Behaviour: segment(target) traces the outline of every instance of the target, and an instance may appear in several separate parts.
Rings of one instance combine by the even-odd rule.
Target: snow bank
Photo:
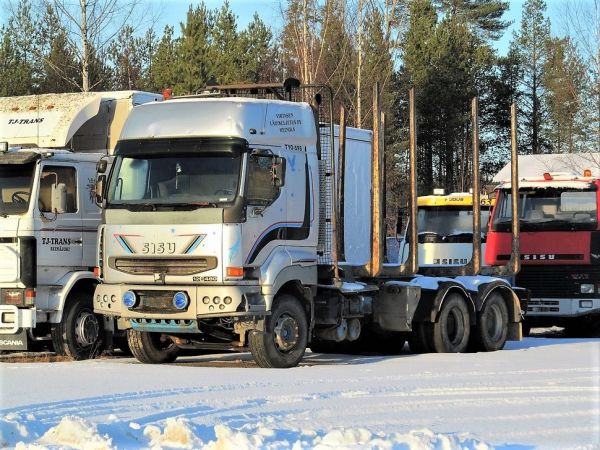
[[[38,441],[39,444],[54,446],[65,446],[76,449],[89,450],[103,450],[112,448],[112,441],[110,437],[100,435],[95,425],[79,417],[73,416],[67,416],[62,418],[59,424],[49,429]]]
[[[164,447],[175,448],[183,448],[187,449],[194,448],[200,448],[203,444],[194,434],[187,420],[182,418],[167,418],[165,427],[162,433],[159,427],[153,425],[147,426],[144,430],[144,435],[150,439],[150,446],[154,449],[159,449]]]
[[[407,351],[397,356],[365,356],[307,353],[300,367],[282,371],[253,368],[248,354],[218,354],[182,357],[173,365],[142,365],[129,358],[47,364],[27,363],[0,364],[0,447],[41,448],[165,448],[222,450],[227,449],[350,449],[375,448],[385,450],[457,449],[486,450],[494,446],[497,450],[534,449],[600,449],[600,339],[567,339],[551,337],[510,342],[504,351],[486,353],[410,355]],[[63,384],[46,380],[66,380]],[[30,388],[43,385],[43,391]]]

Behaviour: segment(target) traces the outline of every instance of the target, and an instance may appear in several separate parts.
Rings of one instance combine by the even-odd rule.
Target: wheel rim
[[[75,334],[77,343],[82,347],[88,347],[94,344],[98,340],[99,334],[99,325],[97,317],[89,311],[83,311],[77,316],[75,327]]]
[[[486,319],[485,325],[488,337],[493,341],[498,341],[502,334],[502,317],[500,309],[497,304],[493,304],[489,309]]]
[[[456,308],[452,308],[449,312],[446,323],[446,330],[447,336],[450,341],[452,345],[456,345],[460,343],[463,337],[464,331],[462,320],[462,315],[460,311]]]
[[[296,346],[299,340],[299,326],[295,318],[287,314],[282,314],[277,320],[274,329],[274,337],[275,343],[279,351],[283,353],[288,352]]]

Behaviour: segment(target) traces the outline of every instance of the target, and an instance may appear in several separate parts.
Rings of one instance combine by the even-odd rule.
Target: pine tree
[[[218,11],[213,12],[213,25],[210,29],[209,61],[211,61],[211,69],[212,81],[221,84],[229,84],[236,82],[243,81],[242,76],[243,62],[244,56],[242,53],[243,47],[237,31],[236,17],[230,8],[228,0],[226,0],[222,6]]]
[[[254,83],[263,82],[272,82],[280,80],[281,66],[277,50],[273,43],[273,35],[270,29],[260,18],[256,12],[252,20],[248,25],[246,29],[240,33],[240,40],[242,49],[243,59],[242,80]]]
[[[173,38],[174,28],[167,25],[164,30],[163,35],[156,46],[156,50],[152,53],[148,76],[147,74],[148,81],[147,85],[149,90],[161,92],[165,89],[174,87],[177,81],[176,56],[176,43]],[[180,94],[180,92],[175,93]]]
[[[503,15],[509,8],[509,2],[501,0],[437,0],[440,10],[446,17],[457,18],[469,24],[473,31],[484,39],[491,39],[496,40],[500,38],[507,27],[510,23],[501,19]]]
[[[534,154],[543,153],[549,150],[549,143],[545,135],[545,131],[543,127],[547,117],[543,80],[544,72],[544,66],[547,60],[547,43],[550,37],[550,22],[544,15],[546,8],[544,0],[527,0],[524,5],[520,30],[514,36],[511,46],[518,55],[523,71],[523,77],[521,83],[521,90],[522,94],[519,106],[520,120],[523,133],[520,139],[521,151]]]
[[[186,22],[181,24],[181,36],[175,44],[175,56],[174,89],[177,94],[194,93],[208,84],[217,82],[214,76],[211,46],[211,31],[214,26],[214,14],[202,3],[195,8],[190,7],[187,13]]]
[[[47,4],[40,26],[42,43],[41,55],[44,69],[42,79],[40,82],[40,92],[44,93],[53,92],[75,92],[79,91],[79,69],[75,54],[71,48],[67,36],[67,32],[59,21],[52,6]]]
[[[543,81],[547,99],[550,126],[548,134],[555,152],[566,152],[571,153],[581,148],[584,132],[581,114],[583,93],[587,74],[585,66],[575,47],[568,38],[553,38],[547,42],[547,52],[548,56],[544,68],[544,76]]]

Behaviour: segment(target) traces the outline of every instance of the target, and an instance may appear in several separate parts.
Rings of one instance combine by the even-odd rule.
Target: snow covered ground
[[[583,340],[546,337],[509,343],[504,351],[494,353],[413,355],[408,353],[392,357],[307,354],[300,368],[281,370],[256,368],[248,354],[224,354],[180,358],[175,364],[160,366],[143,365],[130,358],[48,363],[0,363],[0,446],[23,448],[199,448],[222,449],[255,448],[311,448],[478,449],[562,449],[567,448],[600,449],[600,339]]]

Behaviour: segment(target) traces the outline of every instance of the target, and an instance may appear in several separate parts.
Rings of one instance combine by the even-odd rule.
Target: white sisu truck
[[[281,85],[226,86],[209,88],[206,94],[140,106],[130,113],[115,151],[115,161],[109,174],[99,174],[96,191],[103,206],[103,224],[99,232],[98,265],[102,280],[94,293],[94,311],[106,315],[119,330],[127,328],[129,345],[136,359],[149,364],[174,361],[182,348],[249,350],[260,367],[293,367],[300,362],[308,345],[364,341],[376,349],[383,345],[401,348],[408,337],[417,336],[424,352],[465,352],[472,336],[487,350],[501,349],[507,339],[521,339],[519,298],[507,282],[490,276],[428,277],[415,275],[418,266],[414,250],[408,265],[383,265],[383,133],[379,114],[374,114],[374,132],[332,126],[331,90],[322,86],[305,86],[292,79]],[[416,194],[415,168],[416,142],[412,139],[412,186]],[[339,161],[334,161],[335,143],[339,142]],[[379,111],[379,96],[376,90],[374,110]],[[343,176],[336,181],[336,165]]]
[[[56,353],[78,359],[92,357],[102,349],[102,319],[93,313],[92,295],[98,280],[94,273],[97,229],[101,221],[101,211],[95,202],[96,165],[115,146],[122,126],[130,110],[137,104],[162,99],[160,95],[131,91],[116,92],[53,94],[0,98],[0,350],[27,350],[33,342],[51,339]]]

